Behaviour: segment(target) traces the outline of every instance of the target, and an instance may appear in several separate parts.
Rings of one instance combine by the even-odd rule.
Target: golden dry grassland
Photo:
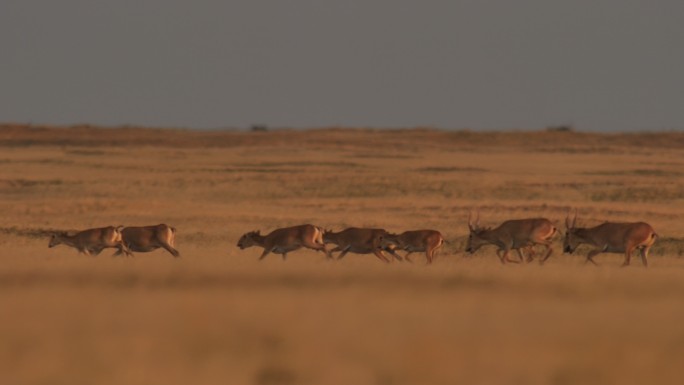
[[[90,385],[95,384],[253,384],[257,385],[296,384],[680,384],[684,369],[684,134],[595,134],[564,132],[471,133],[430,130],[371,130],[355,129],[287,130],[264,132],[200,131],[129,128],[116,129],[4,126],[0,131],[0,384]],[[562,255],[559,236],[548,264],[500,265],[494,247],[485,247],[472,256],[464,254],[469,209],[480,208],[482,225],[496,225],[506,219],[545,216],[562,228],[568,210],[578,208],[580,226],[608,221],[648,221],[660,235],[646,270],[636,259],[631,267],[621,268],[622,255],[598,255],[599,267],[584,265],[585,246],[574,255]],[[322,253],[305,250],[290,253],[287,262],[275,254],[258,263],[259,249],[239,250],[235,245],[242,232],[259,229],[263,232],[306,222],[337,230],[350,226],[381,226],[392,232],[425,228],[439,229],[449,242],[432,266],[420,255],[413,262],[384,264],[371,255],[350,254],[340,261],[327,261]],[[113,259],[107,250],[97,257],[86,257],[65,246],[47,249],[49,232],[115,225],[148,225],[166,223],[178,229],[176,245],[183,257],[177,260],[163,250]]]

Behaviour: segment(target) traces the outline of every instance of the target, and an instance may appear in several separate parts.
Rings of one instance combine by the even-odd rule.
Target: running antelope
[[[597,264],[592,258],[601,252],[616,253],[625,253],[625,259],[622,266],[628,266],[630,262],[632,251],[639,249],[642,262],[645,267],[647,267],[648,251],[655,242],[658,237],[651,225],[644,222],[628,223],[615,223],[607,222],[591,228],[580,228],[576,227],[577,212],[571,222],[569,216],[566,217],[566,233],[563,248],[564,252],[573,253],[579,245],[585,243],[594,247],[587,255],[585,263],[590,262]]]
[[[400,234],[387,234],[382,236],[381,243],[382,247],[387,247],[393,245],[398,249],[408,251],[404,257],[407,261],[412,262],[409,258],[409,255],[414,252],[425,252],[428,264],[432,263],[436,253],[443,245],[445,241],[440,232],[435,230],[418,230],[414,231],[407,231]]]
[[[332,243],[338,245],[330,252],[341,251],[337,259],[341,259],[349,252],[360,254],[367,254],[372,253],[382,261],[389,263],[390,261],[382,251],[387,251],[396,259],[401,261],[403,259],[395,252],[393,247],[382,247],[381,242],[381,237],[387,234],[387,231],[383,229],[367,228],[355,228],[351,227],[336,233],[330,230],[326,230],[323,234],[323,240],[325,244]]]
[[[325,247],[323,240],[323,231],[318,227],[308,224],[303,225],[277,229],[264,236],[260,234],[260,231],[254,231],[246,233],[239,239],[237,246],[242,249],[254,246],[259,246],[265,249],[258,260],[262,260],[271,252],[282,255],[283,260],[287,258],[287,253],[304,247],[319,251],[323,251],[329,259],[333,257]]]
[[[159,248],[163,248],[175,257],[179,257],[180,253],[174,248],[176,229],[165,224],[160,224],[155,226],[133,227],[125,227],[121,232],[123,242],[131,251],[140,252],[148,252],[153,251]],[[121,254],[121,249],[114,254],[116,256]]]
[[[62,244],[76,248],[79,252],[89,256],[97,256],[105,248],[114,248],[118,249],[118,254],[123,253],[132,256],[131,252],[122,240],[121,230],[123,226],[114,227],[109,225],[109,227],[88,229],[69,236],[68,232],[56,232],[52,233],[49,244],[49,248]]]
[[[522,262],[521,249],[526,249],[532,253],[532,249],[534,245],[541,245],[545,247],[547,253],[540,260],[540,264],[544,263],[552,253],[551,243],[554,236],[558,231],[551,221],[545,218],[536,218],[513,220],[506,221],[496,228],[483,228],[479,227],[479,212],[476,222],[472,224],[472,212],[468,222],[470,233],[467,244],[466,251],[472,254],[485,244],[492,244],[498,246],[497,255],[500,259],[502,263],[510,262],[517,263],[518,261],[510,260],[508,257],[510,250],[516,250]],[[531,253],[528,262],[533,257]]]

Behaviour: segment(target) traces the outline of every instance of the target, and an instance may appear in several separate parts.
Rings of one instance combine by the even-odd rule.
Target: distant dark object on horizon
[[[268,130],[268,129],[267,125],[259,124],[255,124],[251,126],[250,130],[253,132],[267,132]]]
[[[548,126],[546,129],[547,132],[574,132],[575,130],[573,126],[571,125],[559,125],[555,126]]]

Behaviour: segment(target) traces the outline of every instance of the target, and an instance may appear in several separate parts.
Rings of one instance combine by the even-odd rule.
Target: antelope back
[[[397,238],[399,244],[405,247],[409,246],[418,247],[428,246],[429,243],[441,243],[442,237],[441,232],[434,230],[417,230],[413,231],[407,231],[399,235]]]
[[[124,243],[131,245],[142,246],[155,245],[160,246],[164,244],[174,245],[175,229],[164,224],[158,224],[160,225],[136,227],[126,227],[121,232]]]
[[[371,248],[378,248],[381,242],[381,236],[388,233],[385,230],[373,228],[361,228],[351,227],[343,230],[337,233],[333,233],[328,236],[329,241],[343,247],[350,246]]]
[[[555,232],[553,224],[547,219],[543,218],[530,218],[528,219],[510,220],[503,223],[499,228],[495,229],[498,233],[500,237],[507,236],[511,238],[515,244],[522,244],[530,242],[537,242],[542,240],[551,235]]]

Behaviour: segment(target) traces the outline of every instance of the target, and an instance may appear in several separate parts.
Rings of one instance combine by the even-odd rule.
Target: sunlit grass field
[[[609,384],[680,383],[684,368],[684,134],[593,134],[566,132],[471,133],[466,131],[333,129],[254,132],[1,126],[0,139],[0,384],[257,384]],[[588,247],[580,247],[574,255],[562,255],[560,236],[547,264],[500,264],[492,245],[471,256],[464,253],[469,211],[478,209],[482,226],[495,226],[507,219],[544,216],[563,229],[567,212],[578,209],[578,225],[589,226],[606,221],[647,221],[659,232],[647,270],[634,258],[630,267],[622,268],[623,255],[600,254],[598,267],[583,264]],[[306,250],[289,253],[287,262],[275,254],[257,262],[261,249],[238,250],[235,243],[246,231],[273,229],[306,223],[336,230],[351,226],[381,227],[393,232],[424,228],[440,230],[448,242],[433,265],[427,266],[423,254],[411,258],[416,262],[384,264],[372,255],[350,254],[340,261],[327,261],[322,253]],[[107,250],[97,257],[86,257],[65,246],[48,249],[49,231],[120,225],[151,225],[162,222],[176,227],[180,260],[161,250],[113,259]]]

